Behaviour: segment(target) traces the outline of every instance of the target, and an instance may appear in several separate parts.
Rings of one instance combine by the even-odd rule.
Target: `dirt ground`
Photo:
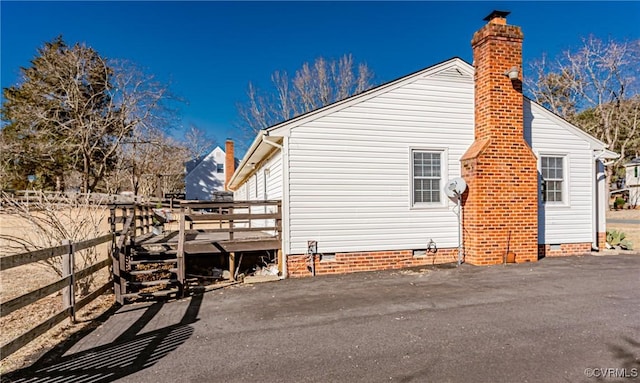
[[[72,325],[69,320],[65,320],[43,335],[0,362],[0,375],[5,373],[31,364],[46,352],[67,338],[76,331],[91,325],[93,320],[113,305],[114,299],[112,295],[107,294],[100,297],[78,312],[76,318],[78,322]],[[60,279],[52,267],[41,263],[20,266],[0,272],[0,302],[4,302],[50,284]],[[0,319],[0,344],[4,344],[19,336],[40,323],[45,319],[62,310],[62,297],[60,291],[42,299],[36,303],[20,309]],[[29,223],[16,216],[0,213],[0,235],[28,238],[38,243],[37,232]],[[109,272],[106,268],[94,274],[94,280],[90,292],[107,282],[110,276]],[[108,244],[104,244],[97,247],[97,253],[91,264],[98,262],[108,256]],[[11,252],[8,241],[0,239],[0,255],[4,256],[15,252]],[[107,215],[103,215],[100,229],[103,233],[107,233],[109,229]],[[77,269],[84,268],[82,257],[77,256],[76,261]],[[71,215],[77,218],[77,213]]]

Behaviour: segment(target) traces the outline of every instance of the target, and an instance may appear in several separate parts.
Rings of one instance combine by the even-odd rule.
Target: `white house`
[[[640,205],[640,157],[637,157],[628,163],[624,164],[626,176],[625,179],[625,185],[629,192],[629,198],[628,203],[632,206],[636,206]]]
[[[463,176],[470,188],[463,196],[463,240],[465,260],[473,264],[499,264],[512,252],[517,262],[536,261],[539,256],[585,253],[604,245],[606,198],[603,160],[616,156],[601,142],[521,94],[521,33],[518,27],[506,25],[506,12],[495,12],[485,19],[489,22],[474,37],[475,67],[456,57],[259,132],[228,184],[236,200],[282,200],[282,243],[284,276],[309,276],[307,264],[308,241],[317,241],[316,273],[335,273],[394,268],[456,261],[459,243],[456,205],[442,190],[450,179]],[[504,55],[489,54],[492,48],[509,52]]]
[[[212,200],[215,193],[225,191],[227,183],[235,169],[233,149],[233,142],[228,139],[225,146],[226,152],[218,146],[208,154],[188,162],[185,165],[185,192],[187,200]]]

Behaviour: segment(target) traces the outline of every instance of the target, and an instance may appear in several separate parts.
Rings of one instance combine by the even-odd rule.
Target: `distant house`
[[[456,261],[459,243],[456,205],[443,190],[451,179],[462,176],[469,187],[462,197],[462,241],[465,262],[478,265],[499,264],[512,255],[516,262],[533,262],[544,256],[582,254],[604,246],[607,197],[603,163],[618,156],[607,150],[605,144],[522,95],[522,30],[506,23],[506,12],[494,12],[485,19],[489,22],[473,36],[474,66],[456,57],[261,131],[245,155],[229,183],[237,200],[282,200],[283,276],[309,276],[309,242],[313,243],[314,269],[317,274],[389,269]]]
[[[213,200],[216,193],[227,191],[226,184],[233,173],[235,169],[235,163],[233,150],[233,141],[227,140],[225,147],[226,151],[222,150],[219,146],[208,154],[188,162],[185,165],[185,191],[187,200]]]
[[[632,206],[640,206],[640,157],[637,157],[628,163],[624,164],[626,172],[625,181],[626,188],[628,189],[629,195],[628,203]]]

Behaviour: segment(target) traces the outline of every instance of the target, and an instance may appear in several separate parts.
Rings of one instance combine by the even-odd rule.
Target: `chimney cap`
[[[505,18],[511,13],[510,11],[506,11],[494,10],[487,16],[482,20],[489,22],[495,18]]]

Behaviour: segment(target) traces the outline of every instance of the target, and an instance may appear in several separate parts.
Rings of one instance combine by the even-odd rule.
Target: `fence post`
[[[75,292],[74,286],[75,284],[74,247],[70,240],[66,239],[62,241],[63,246],[67,246],[68,250],[62,257],[62,264],[63,278],[70,277],[69,285],[62,290],[63,306],[66,309],[71,308],[70,318],[73,324],[76,322],[75,311]]]

